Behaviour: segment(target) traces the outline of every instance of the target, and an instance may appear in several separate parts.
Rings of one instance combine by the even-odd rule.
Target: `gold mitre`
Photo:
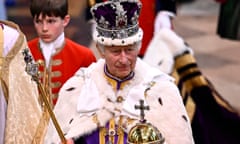
[[[144,101],[142,100],[140,100],[140,106],[135,105],[135,109],[140,109],[140,121],[135,125],[131,128],[128,134],[128,141],[127,139],[128,144],[162,144],[166,141],[165,140],[162,135],[160,131],[154,126],[150,123],[145,121],[147,120],[144,119],[145,113],[144,115],[144,110],[149,110],[149,106],[144,106]]]

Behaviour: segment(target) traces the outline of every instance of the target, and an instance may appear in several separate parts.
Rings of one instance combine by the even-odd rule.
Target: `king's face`
[[[132,44],[134,45],[120,46],[105,46],[104,53],[104,57],[106,61],[107,68],[109,72],[110,73],[114,76],[118,77],[118,78],[122,79],[126,77],[134,70],[137,58],[138,50],[137,44]]]

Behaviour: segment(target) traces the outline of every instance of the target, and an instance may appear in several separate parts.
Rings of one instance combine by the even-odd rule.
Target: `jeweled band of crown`
[[[130,27],[126,29],[114,30],[105,29],[100,27],[97,27],[97,32],[98,30],[99,35],[110,38],[115,39],[120,39],[129,37],[135,35],[138,31],[139,28],[138,25],[137,25]]]

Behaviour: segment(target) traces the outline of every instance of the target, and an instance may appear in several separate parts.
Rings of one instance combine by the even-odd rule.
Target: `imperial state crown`
[[[132,44],[134,43],[142,40],[143,33],[141,28],[139,26],[138,20],[142,6],[141,2],[138,0],[110,0],[112,1],[107,1],[95,4],[91,9],[91,13],[96,23],[97,24],[96,29],[93,34],[93,39],[98,42],[105,45],[125,45]]]

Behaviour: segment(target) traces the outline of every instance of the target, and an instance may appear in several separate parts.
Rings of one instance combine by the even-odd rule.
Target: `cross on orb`
[[[149,110],[150,109],[149,106],[144,106],[144,100],[140,100],[139,103],[140,101],[140,105],[135,105],[135,109],[139,109],[140,111],[140,120],[141,122],[145,122],[145,117],[144,119],[145,115],[144,110]]]

